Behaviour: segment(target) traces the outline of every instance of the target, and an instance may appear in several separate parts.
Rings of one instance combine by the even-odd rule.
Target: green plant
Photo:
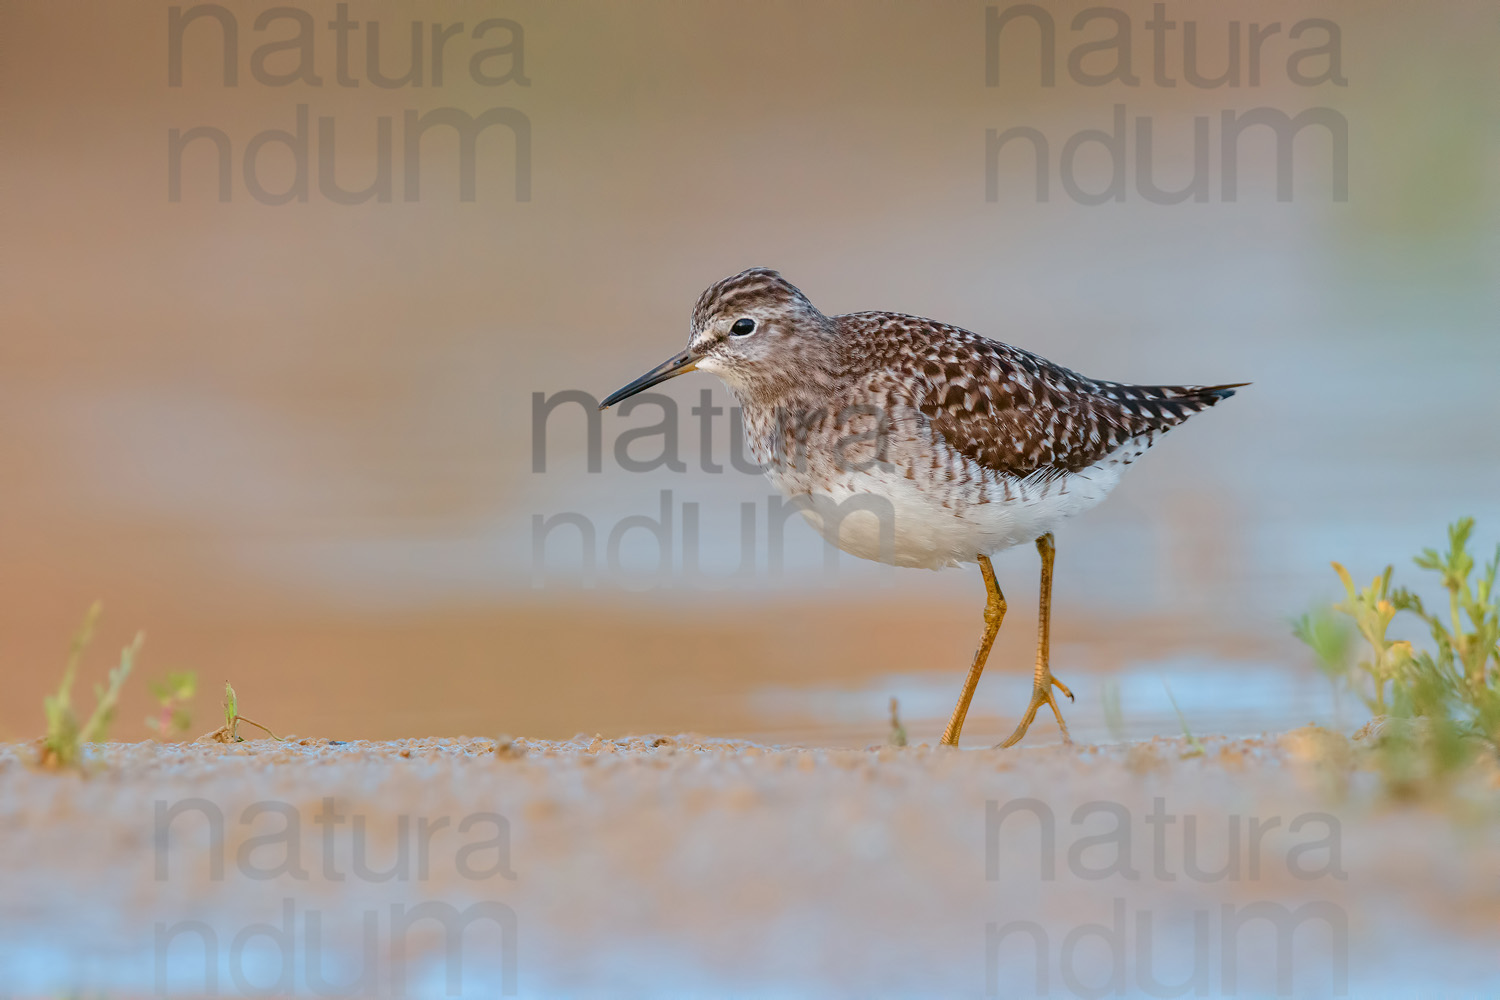
[[[1293,633],[1317,653],[1320,667],[1331,679],[1341,679],[1363,699],[1373,714],[1382,715],[1388,711],[1387,689],[1401,681],[1412,656],[1411,643],[1389,639],[1387,632],[1398,610],[1392,599],[1390,584],[1393,567],[1389,566],[1363,590],[1357,588],[1346,568],[1335,561],[1333,567],[1345,588],[1346,598],[1331,609],[1349,617],[1370,648],[1370,658],[1358,660],[1357,668],[1361,678],[1349,669],[1351,635],[1326,611],[1305,615],[1294,623]]]
[[[122,651],[120,664],[109,672],[106,685],[95,684],[95,708],[81,725],[72,702],[72,689],[83,654],[92,639],[103,606],[96,601],[90,609],[83,625],[73,640],[62,680],[57,694],[44,697],[44,709],[48,730],[41,742],[41,763],[50,766],[74,766],[80,762],[83,744],[103,741],[113,718],[124,683],[132,671],[135,660],[144,641],[144,633],[138,633],[133,642]]]
[[[1192,733],[1186,719],[1174,697],[1167,682],[1163,680],[1163,687],[1179,720],[1185,738],[1190,748],[1180,755],[1184,758],[1204,755],[1205,749],[1201,743]]]
[[[280,737],[265,726],[239,714],[237,696],[231,684],[226,680],[224,704],[225,724],[218,729],[199,738],[201,740],[207,740],[224,743],[244,742],[244,738],[238,734],[238,723],[243,722],[265,731],[273,739],[284,742],[284,738]]]
[[[1418,567],[1438,573],[1448,594],[1448,620],[1427,610],[1418,596],[1400,587],[1393,596],[1395,607],[1418,616],[1427,626],[1437,651],[1420,651],[1414,658],[1419,675],[1427,679],[1430,690],[1413,692],[1422,701],[1454,699],[1466,707],[1469,720],[1480,733],[1493,739],[1500,734],[1500,596],[1495,587],[1497,574],[1500,570],[1500,545],[1472,587],[1469,579],[1476,565],[1466,549],[1475,524],[1472,518],[1464,518],[1448,528],[1449,548],[1444,554],[1427,548],[1414,561]]]
[[[151,683],[149,687],[159,706],[157,714],[146,719],[146,724],[162,741],[185,732],[191,728],[191,716],[185,705],[195,695],[197,675],[193,672],[173,672],[162,679]]]
[[[1102,683],[1100,690],[1100,701],[1107,731],[1114,742],[1120,743],[1125,741],[1125,731],[1119,683],[1112,680]]]
[[[888,745],[903,747],[908,745],[907,733],[899,718],[899,705],[898,700],[895,696],[891,696],[889,704],[891,730],[888,736]]]
[[[1379,735],[1380,762],[1389,790],[1398,795],[1417,795],[1428,782],[1440,781],[1472,759],[1480,739],[1493,745],[1500,734],[1500,595],[1495,586],[1500,567],[1500,548],[1478,577],[1468,547],[1475,523],[1471,517],[1449,525],[1447,551],[1426,549],[1414,560],[1416,567],[1437,573],[1448,598],[1447,616],[1429,611],[1419,596],[1404,587],[1391,588],[1392,567],[1388,566],[1366,589],[1357,588],[1343,565],[1332,563],[1345,589],[1346,599],[1329,609],[1311,613],[1294,622],[1293,633],[1315,652],[1319,666],[1333,681],[1357,692],[1377,719],[1371,730]],[[1388,629],[1403,613],[1423,623],[1432,641],[1433,649],[1417,648],[1412,642],[1389,638]],[[1351,665],[1353,636],[1343,619],[1349,619],[1368,648],[1368,656]]]
[[[1315,654],[1317,666],[1331,680],[1337,682],[1343,680],[1348,673],[1353,647],[1354,630],[1347,620],[1338,616],[1332,607],[1321,607],[1302,616],[1293,622],[1293,634],[1311,648]]]

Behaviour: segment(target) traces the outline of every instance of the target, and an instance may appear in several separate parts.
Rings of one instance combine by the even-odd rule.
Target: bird
[[[977,563],[987,594],[980,642],[940,744],[957,747],[968,709],[1008,608],[990,559],[998,551],[1033,542],[1041,560],[1037,648],[1031,698],[1013,733],[996,748],[1012,747],[1024,737],[1042,705],[1050,706],[1065,743],[1071,741],[1054,688],[1073,700],[1073,692],[1050,672],[1050,627],[1055,538],[1058,523],[1097,505],[1162,434],[1248,385],[1137,385],[1089,378],[1030,352],[946,323],[895,312],[869,311],[827,316],[775,269],[754,267],[716,282],[702,293],[693,310],[687,347],[600,401],[600,409],[695,369],[716,375],[740,404],[750,451],[773,484],[827,541],[855,556],[903,567],[934,569]]]

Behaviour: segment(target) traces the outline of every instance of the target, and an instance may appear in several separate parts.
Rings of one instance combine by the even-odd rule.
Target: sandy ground
[[[1275,738],[1204,738],[1201,756],[1178,739],[1112,746],[1028,746],[1008,752],[911,746],[842,751],[668,735],[552,741],[461,738],[348,743],[116,744],[92,746],[86,775],[35,770],[29,745],[0,745],[0,995],[723,996],[1100,996],[1104,995],[1493,996],[1500,987],[1493,932],[1500,918],[1500,770],[1489,760],[1472,767],[1442,799],[1393,807],[1379,796],[1358,744],[1308,728]]]

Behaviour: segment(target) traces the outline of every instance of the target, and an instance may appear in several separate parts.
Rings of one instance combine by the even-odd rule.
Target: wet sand
[[[1500,986],[1492,945],[1500,907],[1500,816],[1493,806],[1500,770],[1486,757],[1442,799],[1396,807],[1382,802],[1363,747],[1321,730],[1305,729],[1274,738],[1204,738],[1201,756],[1180,739],[1107,746],[1028,745],[1011,752],[887,746],[850,750],[758,744],[681,735],[564,741],[471,738],[332,743],[322,739],[216,745],[107,744],[90,747],[88,776],[34,770],[29,745],[0,746],[0,909],[5,927],[0,964],[13,997],[102,991],[113,997],[250,993],[311,996],[369,975],[356,993],[392,995],[402,974],[408,995],[519,996],[1004,996],[1162,993],[1156,983],[1194,982],[1211,995],[1274,996],[1284,974],[1294,995],[1486,995]],[[462,912],[472,917],[450,982],[444,960],[444,928],[463,930]],[[213,954],[218,981],[205,984],[205,954]]]

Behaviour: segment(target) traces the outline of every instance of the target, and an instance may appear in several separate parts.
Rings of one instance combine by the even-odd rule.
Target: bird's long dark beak
[[[626,398],[683,373],[695,371],[697,359],[686,349],[608,396],[598,406],[602,410]]]

